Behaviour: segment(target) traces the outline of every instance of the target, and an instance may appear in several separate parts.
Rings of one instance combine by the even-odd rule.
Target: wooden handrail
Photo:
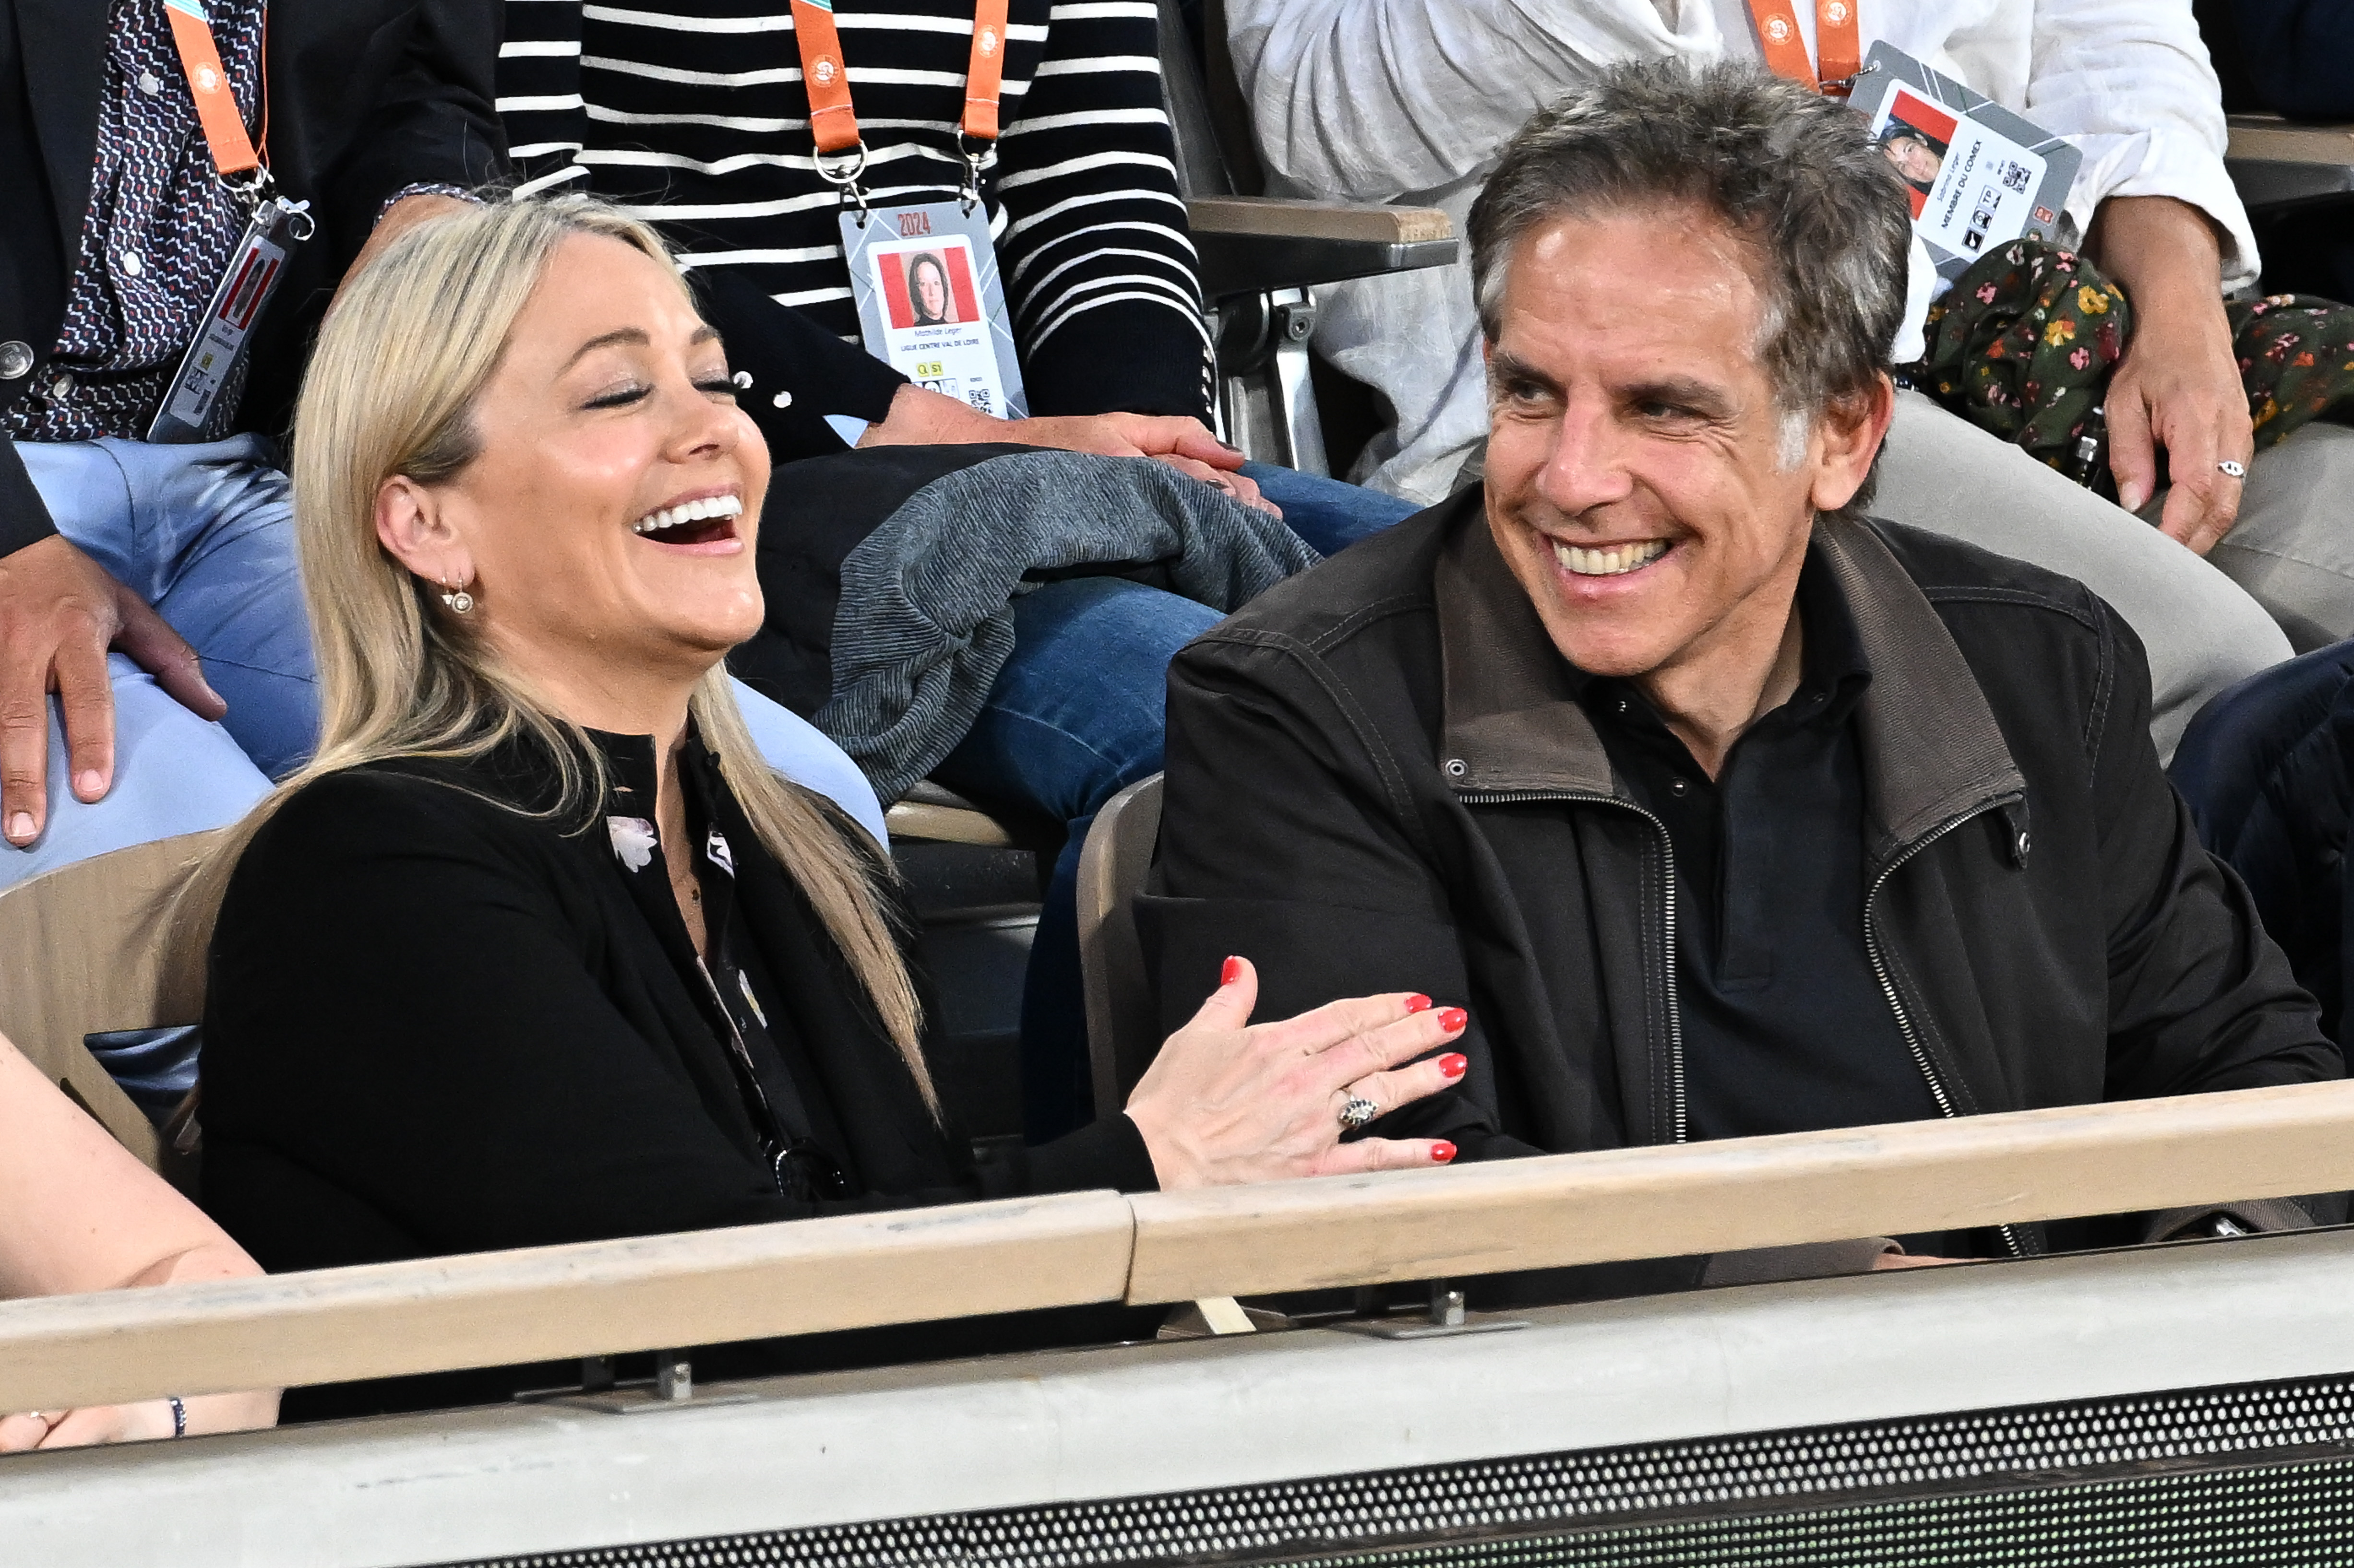
[[[2354,1081],[1507,1161],[1340,1180],[1141,1195],[1132,1200],[1138,1224],[1129,1298],[1145,1302],[1439,1277],[1991,1225],[2334,1191],[2354,1185]]]
[[[1086,1192],[315,1271],[269,1277],[0,1302],[0,1411],[43,1409],[535,1361],[1122,1299],[1131,1249],[1132,1213],[1118,1193]]]
[[[0,1303],[0,1410],[22,1410],[497,1365],[1125,1299],[1134,1303],[1532,1268],[2273,1197],[2354,1187],[2354,1081],[1319,1181],[1139,1196],[1084,1193],[410,1262],[241,1281]]]

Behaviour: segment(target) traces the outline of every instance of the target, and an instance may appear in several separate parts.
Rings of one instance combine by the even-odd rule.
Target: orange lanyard
[[[217,173],[226,180],[260,170],[261,163],[242,121],[205,10],[203,0],[164,0],[164,7],[177,53],[192,92],[198,118]]]
[[[1861,56],[1858,8],[1861,0],[1815,0],[1820,66],[1810,60],[1791,0],[1748,0],[1767,65],[1777,76],[1801,82],[1821,94],[1845,98],[1861,69]]]
[[[791,11],[811,111],[811,134],[821,155],[849,154],[863,145],[831,0],[791,0]],[[1003,51],[1008,0],[980,0],[976,6],[960,139],[988,144],[998,138]],[[969,160],[978,155],[968,148]]]

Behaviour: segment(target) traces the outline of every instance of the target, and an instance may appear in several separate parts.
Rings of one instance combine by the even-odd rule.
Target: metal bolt
[[[1461,1327],[1465,1323],[1467,1312],[1465,1293],[1459,1289],[1450,1287],[1442,1280],[1431,1284],[1429,1315],[1433,1325],[1450,1328]]]
[[[663,1351],[656,1353],[653,1395],[656,1399],[666,1402],[684,1401],[692,1397],[693,1384],[690,1359],[684,1351]]]

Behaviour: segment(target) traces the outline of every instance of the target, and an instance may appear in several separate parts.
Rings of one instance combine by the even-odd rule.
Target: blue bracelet
[[[186,1431],[186,1410],[181,1396],[165,1396],[172,1409],[174,1423],[174,1438],[185,1437]]]

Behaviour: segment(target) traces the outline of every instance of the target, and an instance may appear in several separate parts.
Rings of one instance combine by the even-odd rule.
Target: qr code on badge
[[[970,405],[982,413],[994,415],[995,411],[990,387],[975,384],[967,392],[966,397]]]
[[[2000,181],[2008,190],[2023,194],[2029,186],[2031,173],[2029,169],[2014,161],[2007,161]]]

